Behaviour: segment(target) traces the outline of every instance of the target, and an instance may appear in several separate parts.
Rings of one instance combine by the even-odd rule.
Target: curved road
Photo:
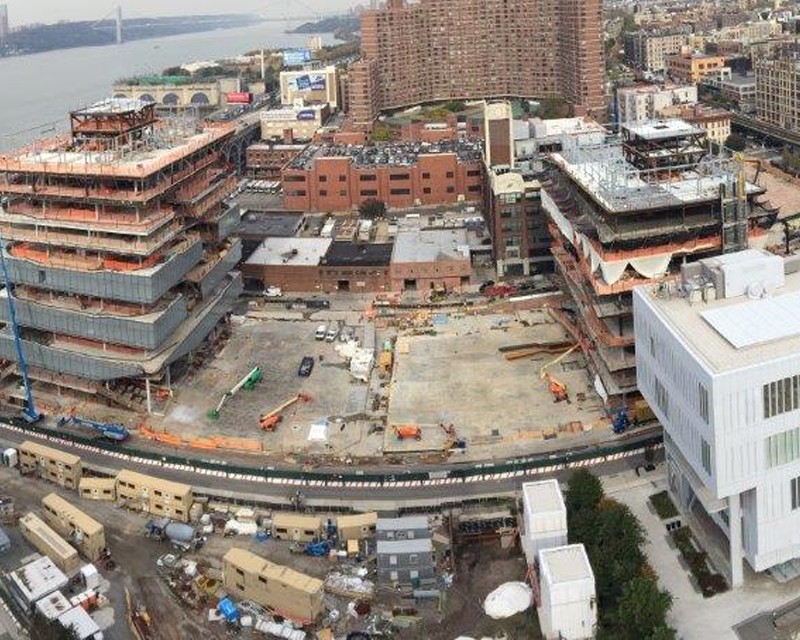
[[[105,451],[59,439],[56,433],[47,439],[11,425],[0,422],[0,444],[15,447],[27,440],[45,441],[54,440],[50,445],[80,456],[85,468],[101,473],[112,474],[121,469],[128,469],[191,485],[195,494],[223,500],[232,500],[269,505],[286,505],[300,491],[307,505],[333,508],[395,510],[406,507],[441,507],[469,501],[513,495],[523,481],[554,477],[564,481],[577,466],[592,466],[601,476],[633,469],[644,464],[643,448],[607,456],[598,451],[598,457],[573,463],[563,463],[521,471],[500,473],[492,471],[491,466],[502,464],[498,461],[473,464],[486,470],[485,474],[465,479],[450,477],[434,478],[427,480],[404,481],[400,470],[395,478],[382,483],[368,482],[343,482],[339,473],[351,475],[358,471],[351,467],[331,471],[329,481],[290,480],[212,471],[129,457],[121,453]],[[443,474],[464,465],[443,464],[426,470],[434,470]],[[542,460],[552,459],[552,454],[524,458]],[[652,439],[652,432],[630,441]],[[421,467],[406,470],[421,471]]]

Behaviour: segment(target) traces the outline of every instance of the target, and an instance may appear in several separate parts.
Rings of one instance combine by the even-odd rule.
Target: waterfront
[[[125,44],[62,50],[26,56],[0,59],[0,85],[3,89],[4,99],[0,104],[0,120],[3,124],[0,139],[0,151],[22,144],[55,127],[62,129],[68,125],[67,111],[109,96],[112,82],[122,77],[145,73],[158,73],[166,67],[192,61],[231,57],[253,49],[304,46],[308,36],[304,34],[285,34],[286,23],[267,22],[247,27],[129,42]],[[323,36],[325,43],[334,41],[331,33]]]

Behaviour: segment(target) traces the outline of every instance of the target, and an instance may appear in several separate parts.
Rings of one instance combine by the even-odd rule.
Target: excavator
[[[310,395],[303,393],[299,393],[274,409],[263,415],[259,419],[259,423],[262,430],[272,433],[283,419],[282,412],[299,402],[307,403],[312,400]]]
[[[549,390],[553,397],[555,403],[562,402],[570,402],[567,388],[565,384],[557,379],[548,372],[547,369],[561,361],[581,345],[576,344],[553,360],[543,365],[540,369],[540,379],[545,380],[549,385]]]

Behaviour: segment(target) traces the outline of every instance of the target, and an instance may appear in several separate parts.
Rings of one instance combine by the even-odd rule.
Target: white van
[[[327,326],[324,324],[318,326],[315,332],[315,340],[324,340],[326,336],[327,332]]]

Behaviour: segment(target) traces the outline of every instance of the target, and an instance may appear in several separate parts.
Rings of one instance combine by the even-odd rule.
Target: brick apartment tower
[[[388,0],[385,8],[364,11],[361,18],[362,40],[361,60],[351,66],[350,113],[355,127],[368,130],[379,111],[435,101],[500,97],[565,98],[577,115],[593,115],[602,120],[605,110],[603,82],[604,66],[600,29],[602,22],[601,0],[422,0],[412,3],[401,0]]]

